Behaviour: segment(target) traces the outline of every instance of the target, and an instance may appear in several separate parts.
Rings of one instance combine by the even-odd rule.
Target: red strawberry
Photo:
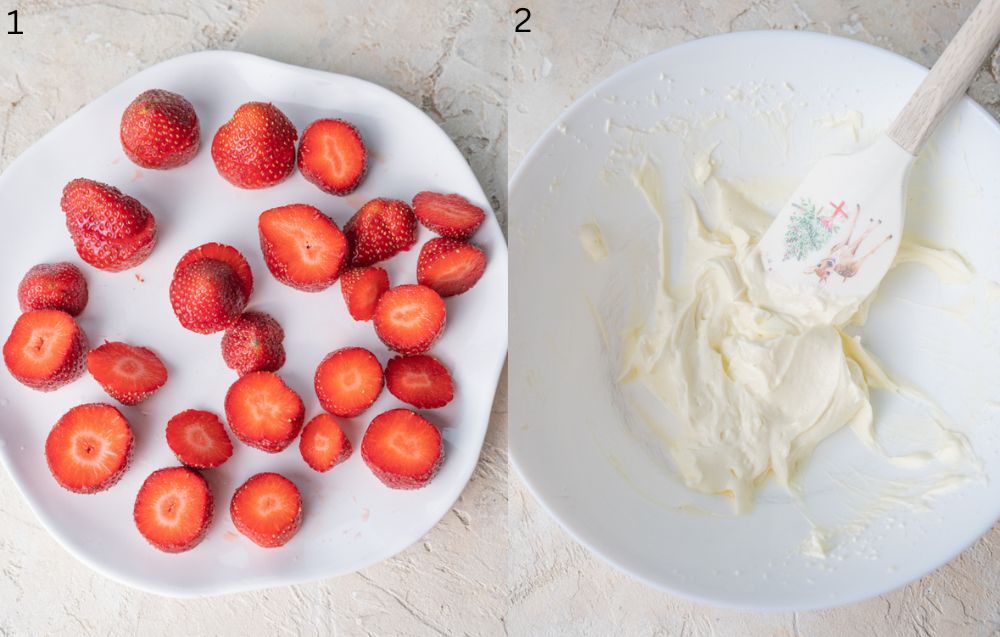
[[[219,261],[226,263],[234,270],[239,278],[241,287],[246,298],[250,298],[253,288],[253,278],[252,271],[245,257],[234,247],[218,243],[207,243],[190,250],[183,255],[175,268],[175,272],[188,264],[207,259]]]
[[[167,444],[182,464],[193,468],[208,469],[218,467],[233,455],[233,446],[221,420],[212,412],[190,409],[173,416],[167,423],[166,428]]]
[[[287,178],[294,169],[296,153],[295,148],[297,133],[292,123],[279,109],[269,103],[251,102],[240,106],[229,121],[219,128],[213,140],[211,151],[212,157],[218,171],[227,181],[241,188],[254,189],[273,186]]]
[[[94,378],[111,397],[125,405],[135,405],[144,401],[166,383],[168,376],[167,370],[155,352],[145,347],[138,347],[119,342],[107,342],[87,354],[87,369]]]
[[[106,184],[86,179],[74,179],[64,189],[60,205],[66,216],[67,226],[79,254],[84,261],[97,268],[108,271],[119,271],[135,267],[144,261],[152,251],[157,237],[155,218],[139,201]]]
[[[388,274],[384,269],[377,267],[365,267],[346,270],[341,277],[341,291],[350,314],[356,321],[367,321],[373,318],[377,303],[383,293],[389,289],[390,285]]]
[[[251,311],[245,313],[232,325],[226,329],[221,342],[222,355],[226,365],[242,376],[253,371],[276,371],[282,367],[286,359],[283,344],[284,332],[280,324],[267,313]]]
[[[358,130],[348,122],[337,119],[320,119],[309,125],[303,133],[298,153],[298,162],[299,170],[306,179],[328,193],[335,195],[347,195],[356,189],[364,177],[367,167],[367,150]]]
[[[417,241],[417,224],[412,210],[405,202],[380,198],[372,200],[363,205],[347,223],[343,228],[351,247],[350,263],[354,267],[368,266],[391,257],[403,251],[408,251]]]
[[[52,391],[77,379],[83,374],[88,343],[86,335],[70,315],[59,310],[34,310],[21,315],[17,320],[3,348],[4,362],[14,378],[28,387],[42,391]]]
[[[245,308],[249,297],[248,289],[252,289],[252,282],[241,276],[242,268],[234,268],[230,262],[214,258],[204,257],[193,260],[189,258],[190,252],[177,264],[170,287],[170,299],[174,312],[183,326],[190,330],[205,334],[221,331],[236,321]],[[249,265],[244,271],[249,274]]]
[[[57,421],[46,439],[45,454],[50,471],[58,483],[66,489],[78,493],[94,493],[110,488],[119,480],[129,464],[133,446],[133,436],[129,423],[117,408],[104,404],[86,404],[72,408]]]
[[[435,290],[443,297],[449,297],[463,293],[475,285],[481,277],[486,267],[486,256],[481,250],[467,243],[451,239],[437,238],[424,243],[418,258],[417,273],[418,282]]]
[[[325,472],[349,457],[352,452],[352,447],[349,440],[334,417],[328,414],[320,414],[308,422],[304,428],[299,442],[299,446],[302,457],[310,467],[319,472]]]
[[[317,368],[314,378],[314,387],[322,407],[328,412],[341,417],[352,417],[357,416],[373,404],[381,392],[384,384],[382,368],[377,358],[368,350],[358,347],[350,347],[338,350],[327,355]]]
[[[429,409],[443,407],[454,398],[454,387],[452,378],[446,367],[435,358],[429,355],[416,355],[414,356],[398,356],[389,360],[385,371],[387,388],[397,398],[418,408]]]
[[[402,354],[418,354],[427,351],[442,332],[446,318],[445,304],[440,295],[431,288],[421,285],[403,285],[391,289],[384,293],[378,302],[374,318],[375,331],[381,340],[390,348]]]
[[[318,292],[332,285],[338,277],[346,261],[349,248],[346,237],[331,219],[312,206],[301,204],[294,204],[264,211],[259,218],[259,233],[261,249],[267,266],[275,278],[286,285],[308,292]]]
[[[413,207],[416,217],[424,226],[443,237],[462,240],[466,240],[472,236],[485,219],[485,214],[483,210],[458,194],[444,194],[425,191],[417,194],[413,200]]]
[[[258,545],[265,548],[275,548],[283,546],[293,537],[300,527],[302,519],[302,504],[300,492],[294,483],[278,473],[260,473],[253,476],[237,489],[232,498],[230,509],[232,521],[239,531]]]
[[[157,169],[168,169],[183,165],[192,160],[199,150],[200,134],[196,112],[190,102],[180,95],[165,90],[153,89],[142,93],[133,100],[123,113],[120,128],[120,138],[124,152],[133,162],[144,168]]]
[[[80,269],[70,263],[62,262],[53,264],[40,264],[33,267],[27,272],[18,287],[18,299],[22,312],[43,309],[61,310],[73,316],[79,315],[84,309],[88,300],[88,289],[86,281]]]
[[[192,549],[203,540],[213,516],[214,502],[211,491],[204,477],[194,470],[184,467],[170,467],[156,470],[146,478],[136,497],[133,513],[135,524],[140,533],[153,547],[168,553],[178,553]]]
[[[225,412],[230,427],[237,438],[248,445],[273,454],[284,449],[295,439],[301,429],[304,416],[304,408],[301,398],[277,375],[271,372],[253,372],[239,378],[229,389],[225,398]]]
[[[418,489],[426,485],[436,473],[442,460],[443,446],[441,434],[433,424],[419,415],[407,409],[394,409],[378,415],[370,424],[363,437],[361,448],[362,458],[374,474],[388,487],[398,489]]]

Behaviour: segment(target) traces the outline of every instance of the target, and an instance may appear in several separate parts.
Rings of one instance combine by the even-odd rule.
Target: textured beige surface
[[[505,7],[443,0],[419,2],[365,1],[262,3],[255,0],[222,0],[159,2],[19,1],[21,36],[0,36],[0,168],[6,165],[59,122],[130,75],[161,60],[204,48],[238,49],[291,63],[358,76],[393,89],[430,114],[458,142],[503,220],[506,202],[506,124],[505,93],[509,54]],[[354,575],[301,586],[200,600],[169,600],[131,590],[97,575],[66,553],[39,525],[4,472],[0,477],[0,635],[115,634],[165,635],[182,634],[395,635],[501,634],[506,582],[506,396],[500,390],[480,464],[468,488],[445,519],[421,541],[394,559]]]
[[[510,491],[512,606],[507,619],[508,632],[515,635],[930,635],[954,636],[1000,634],[1000,528],[996,528],[954,562],[904,589],[859,605],[822,612],[764,615],[715,609],[688,602],[650,589],[613,570],[567,537],[512,475]],[[974,5],[974,0],[956,2],[879,0],[868,2],[836,2],[832,0],[766,0],[746,3],[732,0],[620,0],[573,2],[544,2],[533,8],[532,32],[514,40],[511,83],[509,168],[512,173],[534,141],[562,110],[593,85],[633,61],[661,49],[698,37],[737,30],[774,28],[815,30],[855,38],[896,51],[929,67]],[[995,57],[974,83],[971,94],[995,115],[1000,114],[1000,63]]]

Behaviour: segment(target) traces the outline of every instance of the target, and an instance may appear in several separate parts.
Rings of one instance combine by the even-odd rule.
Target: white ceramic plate
[[[330,351],[350,344],[368,347],[385,363],[390,355],[368,323],[354,322],[346,312],[339,285],[312,295],[279,284],[264,266],[255,229],[259,212],[295,201],[315,205],[342,226],[364,201],[379,196],[408,200],[421,189],[458,192],[489,211],[489,203],[467,163],[445,133],[420,111],[392,92],[358,79],[295,67],[240,53],[208,52],[182,56],[141,72],[79,111],[19,157],[0,178],[0,252],[4,266],[0,278],[0,325],[6,334],[18,315],[16,288],[23,273],[35,263],[68,260],[82,265],[71,243],[59,205],[62,186],[75,177],[89,177],[115,185],[144,203],[157,217],[160,240],[150,259],[135,270],[110,275],[85,266],[91,301],[79,321],[94,345],[106,339],[151,346],[160,353],[170,371],[169,383],[151,399],[136,408],[122,408],[137,435],[134,462],[118,485],[97,495],[75,495],[60,488],[49,474],[42,451],[48,431],[62,413],[79,403],[110,400],[89,375],[54,393],[42,394],[17,384],[5,369],[0,374],[0,459],[43,524],[72,553],[99,572],[137,588],[177,596],[206,595],[294,583],[355,571],[390,557],[419,539],[444,515],[463,490],[477,463],[506,349],[507,262],[505,241],[492,214],[474,238],[490,257],[486,273],[473,290],[448,301],[448,324],[433,352],[454,372],[457,398],[445,408],[424,414],[442,428],[446,455],[440,473],[425,489],[407,492],[387,489],[369,472],[358,452],[364,428],[373,416],[401,404],[386,391],[364,416],[342,421],[356,451],[347,462],[322,475],[306,467],[295,443],[278,455],[267,454],[236,442],[235,454],[223,467],[205,472],[217,501],[215,518],[205,541],[190,552],[170,556],[147,546],[132,522],[132,506],[140,484],[153,469],[178,464],[165,442],[164,427],[168,417],[186,408],[203,408],[222,414],[224,394],[237,375],[223,365],[219,335],[199,336],[182,328],[171,311],[167,291],[173,267],[187,249],[213,240],[234,245],[249,259],[256,281],[249,307],[273,314],[285,328],[288,361],[279,373],[304,399],[307,419],[321,412],[311,384],[316,365]],[[325,194],[297,174],[270,190],[244,191],[231,186],[216,173],[208,150],[213,134],[240,103],[253,100],[274,102],[300,130],[319,117],[341,116],[358,125],[372,153],[369,173],[361,188],[343,199]],[[134,97],[147,88],[164,88],[185,95],[197,109],[202,129],[203,147],[192,163],[169,172],[138,169],[124,155],[117,140],[121,112]],[[233,489],[254,473],[267,470],[279,471],[297,483],[304,497],[304,522],[297,536],[282,549],[264,550],[237,534],[227,511]],[[419,246],[433,234],[421,227],[418,246],[386,263],[393,285],[414,281]]]
[[[861,334],[871,350],[892,370],[934,398],[971,441],[988,479],[927,500],[929,506],[884,505],[862,512],[861,505],[892,490],[892,478],[910,486],[922,474],[891,468],[844,430],[822,444],[802,477],[802,507],[771,481],[763,491],[752,514],[734,518],[722,498],[692,493],[675,479],[661,447],[642,432],[614,381],[619,334],[612,329],[605,348],[592,313],[613,326],[655,282],[658,228],[643,198],[624,175],[604,170],[623,163],[621,150],[652,156],[660,168],[673,237],[682,236],[677,209],[684,186],[690,184],[694,151],[714,150],[721,175],[731,179],[773,177],[776,184],[793,184],[820,155],[851,150],[888,124],[927,71],[892,53],[853,41],[810,33],[757,32],[708,38],[666,50],[627,67],[577,101],[546,132],[524,160],[510,184],[512,287],[511,459],[529,489],[573,537],[614,566],[658,588],[713,604],[775,610],[798,610],[834,606],[878,595],[915,579],[955,557],[1000,518],[1000,401],[997,303],[984,299],[989,284],[945,285],[920,267],[904,266],[890,274]],[[907,231],[960,250],[981,275],[999,280],[1000,127],[988,114],[966,98],[942,127],[913,172]],[[875,401],[882,441],[892,448],[909,444],[922,408],[878,394]],[[811,527],[799,510],[803,507],[823,526],[845,525],[828,558],[810,557],[799,550]],[[579,225],[597,219],[613,254],[605,265],[587,259],[576,236]],[[850,109],[863,113],[864,127],[856,141],[849,126],[823,119]],[[968,309],[965,320],[936,306]],[[691,513],[692,506],[713,514]]]

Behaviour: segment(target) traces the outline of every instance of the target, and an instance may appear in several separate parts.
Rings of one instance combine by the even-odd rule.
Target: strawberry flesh
[[[240,106],[229,121],[218,130],[213,139],[211,154],[219,174],[235,186],[248,189],[264,188],[278,184],[291,174],[295,165],[297,132],[290,120],[278,109],[270,103],[250,102]]]
[[[88,289],[86,281],[80,269],[71,263],[62,262],[53,264],[41,264],[33,266],[24,276],[18,287],[18,300],[22,312],[43,309],[61,310],[75,317],[83,311],[88,301]]]
[[[142,536],[154,547],[167,553],[178,553],[192,549],[202,541],[212,520],[214,505],[212,493],[204,477],[194,470],[184,467],[171,467],[156,470],[146,478],[137,495],[134,506],[133,515],[136,526]]]
[[[261,250],[268,268],[276,279],[290,287],[309,292],[316,292],[326,289],[336,281],[346,262],[349,247],[345,235],[331,219],[312,206],[301,204],[293,204],[265,211],[260,216],[258,225]]]
[[[444,298],[464,293],[475,285],[484,273],[487,262],[485,254],[476,247],[464,242],[445,238],[436,238],[425,243],[419,254],[417,268],[417,282],[435,290]]]
[[[327,355],[317,368],[314,378],[314,387],[322,407],[328,412],[341,417],[353,417],[359,415],[373,404],[380,394],[384,385],[383,370],[377,358],[368,350],[358,347],[350,347],[338,350]]]
[[[266,548],[276,548],[284,545],[293,537],[300,527],[302,519],[302,502],[299,490],[293,482],[278,473],[260,473],[253,476],[237,489],[231,501],[230,512],[233,523],[240,532],[260,546]]]
[[[328,414],[320,414],[308,422],[303,429],[299,444],[300,453],[305,461],[310,467],[318,472],[325,472],[348,458],[352,452],[352,445],[335,418]]]
[[[351,247],[350,260],[352,267],[364,267],[389,258],[403,251],[407,251],[415,245],[417,238],[417,222],[412,210],[405,202],[379,198],[365,203],[345,225],[344,230]]]
[[[378,302],[374,318],[375,331],[381,340],[390,348],[402,354],[419,354],[427,351],[440,335],[446,321],[446,310],[444,301],[436,291],[423,285],[403,285],[391,289],[384,293]]]
[[[348,122],[337,119],[320,119],[309,125],[303,133],[298,153],[298,162],[299,170],[306,179],[326,192],[335,195],[346,195],[354,191],[364,178],[367,168],[367,151],[360,134],[356,128]]]
[[[111,397],[125,405],[135,405],[144,401],[164,385],[168,377],[167,369],[155,352],[147,348],[134,346],[119,342],[107,342],[87,354],[87,367],[89,372]]]
[[[252,311],[244,313],[233,325],[226,329],[221,342],[222,355],[227,366],[237,371],[240,376],[256,371],[276,371],[282,367],[286,359],[285,351],[283,346],[284,332],[280,324],[271,316],[263,312]]]
[[[377,478],[390,488],[399,489],[418,489],[429,483],[439,468],[443,454],[443,444],[440,432],[430,421],[407,409],[393,409],[377,416],[370,424],[363,437],[361,448],[362,458]]]
[[[386,367],[386,385],[390,392],[399,399],[421,409],[430,409],[442,407],[449,403],[454,397],[454,384],[448,369],[437,359],[429,355],[417,355],[413,356],[398,356],[390,359]]]
[[[225,398],[225,411],[227,420],[234,435],[245,444],[270,453],[276,453],[286,448],[295,438],[301,429],[304,416],[304,408],[301,398],[274,372],[253,372],[238,379],[229,389]]]
[[[458,194],[445,194],[425,191],[417,194],[412,201],[415,215],[422,225],[443,237],[461,240],[468,240],[485,220],[485,212]]]
[[[350,315],[357,321],[370,321],[374,316],[378,300],[390,287],[389,277],[386,271],[379,267],[363,267],[346,270],[341,276],[341,291]]]
[[[45,454],[48,466],[56,481],[67,490],[79,493],[94,493],[108,489],[118,481],[126,469],[131,459],[133,444],[133,434],[128,422],[118,409],[108,404],[86,404],[72,408],[58,420],[46,439]]]
[[[120,139],[124,152],[133,162],[142,167],[152,169],[168,169],[184,165],[194,158],[200,148],[200,132],[196,113],[190,102],[176,93],[159,89],[152,89],[142,93],[133,100],[123,113],[120,128]]]
[[[233,446],[222,422],[214,413],[208,411],[189,409],[174,416],[166,423],[166,438],[168,445],[182,464],[193,468],[208,469],[218,467],[233,455]]]
[[[3,347],[4,362],[14,378],[28,387],[41,391],[53,391],[79,378],[84,372],[88,344],[86,335],[70,314],[57,310],[36,310],[20,315]]]

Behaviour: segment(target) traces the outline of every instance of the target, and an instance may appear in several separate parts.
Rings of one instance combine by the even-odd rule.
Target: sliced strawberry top
[[[222,422],[214,413],[208,411],[190,409],[173,416],[166,424],[166,438],[168,445],[182,464],[192,467],[206,469],[218,467],[232,456],[233,446]]]
[[[87,368],[96,381],[114,398],[127,405],[134,405],[140,403],[165,384],[168,377],[167,369],[155,352],[147,348],[134,346],[119,342],[107,342],[89,353],[87,357]]]
[[[242,314],[238,320],[225,331],[221,343],[222,355],[227,366],[237,371],[241,376],[254,371],[276,371],[284,365],[286,357],[283,345],[284,331],[280,324],[272,317],[264,312],[249,311]]]
[[[225,413],[231,429],[238,439],[247,444],[268,452],[277,452],[288,446],[301,430],[304,414],[304,407],[301,399],[277,374],[270,372],[254,372],[243,376],[230,387],[225,398]]]
[[[72,316],[78,316],[84,309],[88,301],[88,289],[86,280],[78,267],[68,262],[62,262],[53,264],[41,264],[33,266],[24,276],[18,287],[18,299],[22,313],[39,309],[52,309],[64,311]]]
[[[474,286],[484,273],[487,263],[486,255],[478,248],[465,242],[443,238],[437,238],[429,241],[422,247],[418,258],[417,273],[418,282],[435,290],[443,297],[449,297],[463,293]]]
[[[250,298],[253,288],[253,278],[252,271],[245,257],[234,247],[218,243],[207,243],[190,250],[182,256],[175,268],[175,275],[184,267],[192,263],[206,259],[220,261],[230,266],[238,276],[246,299]]]
[[[244,310],[248,300],[244,293],[244,288],[236,271],[226,263],[213,259],[199,259],[175,271],[169,290],[171,305],[182,326],[198,333],[211,333],[223,330],[236,322]]]
[[[74,319],[67,313],[57,310],[34,310],[21,315],[16,321],[11,333],[3,347],[3,358],[8,369],[19,382],[34,389],[49,391],[56,389],[80,377],[85,369],[85,357],[87,346],[87,338]]]
[[[438,429],[426,419],[407,409],[394,409],[379,415],[371,423],[365,433],[361,448],[362,457],[379,479],[392,488],[413,489],[426,485],[438,469],[443,453],[442,437]]]
[[[454,397],[454,384],[448,369],[437,359],[429,355],[417,355],[413,356],[398,356],[389,360],[386,369],[386,384],[390,392],[402,401],[423,409],[430,409],[442,407],[449,403]]]
[[[163,551],[174,553],[192,549],[203,539],[212,518],[213,508],[213,498],[206,480],[198,473],[185,467],[171,467],[155,471],[145,480],[136,497],[133,514],[137,528],[150,544]]]
[[[339,424],[334,417],[328,414],[320,414],[308,422],[302,432],[299,444],[300,452],[304,460],[310,467],[319,472],[324,472],[348,458],[352,451],[352,446]]]
[[[391,286],[387,272],[379,266],[347,269],[341,276],[341,290],[350,315],[357,321],[367,321],[372,319],[379,299]]]
[[[304,177],[325,191],[335,195],[345,195],[355,190],[362,180],[367,169],[367,151],[360,134],[356,128],[348,122],[337,119],[321,119],[310,124],[303,133],[298,156],[298,166]]]
[[[45,446],[45,453],[50,471],[60,485],[69,490],[79,493],[92,493],[104,490],[116,483],[126,468],[130,460],[133,443],[132,431],[127,420],[116,408],[105,404],[85,404],[73,408],[60,418],[48,435]]]
[[[296,155],[295,143],[298,136],[294,126],[285,114],[271,103],[249,102],[238,107],[231,119],[219,128],[212,141],[211,154],[218,171],[227,181],[239,187],[253,189],[273,186],[288,177],[294,171]]]
[[[302,502],[300,492],[294,483],[278,473],[260,473],[250,478],[236,490],[231,502],[230,511],[233,522],[238,530],[257,544],[266,548],[280,547],[288,542],[298,530],[302,517]]]
[[[126,155],[134,162],[142,167],[156,169],[169,169],[188,163],[196,154],[200,145],[200,132],[196,113],[190,102],[176,93],[159,89],[152,89],[139,94],[124,111],[120,126],[120,139]]]
[[[326,411],[341,417],[352,417],[357,416],[373,404],[381,392],[384,384],[382,368],[377,358],[368,350],[358,347],[349,347],[332,352],[319,364],[314,377],[314,386],[321,404]]]
[[[378,302],[374,319],[374,326],[377,334],[388,347],[403,354],[416,354],[426,352],[438,337],[443,329],[446,318],[445,304],[440,295],[431,288],[421,285],[402,285],[385,292]]]
[[[262,213],[259,219],[260,244],[267,266],[277,280],[297,289],[313,292],[323,290],[335,282],[346,262],[349,248],[346,237],[331,219],[312,206],[301,204],[294,204],[268,210]]]
[[[379,198],[365,203],[345,225],[344,230],[351,247],[350,263],[354,267],[368,266],[410,249],[417,241],[417,221],[409,205],[402,201]]]
[[[425,191],[417,194],[413,200],[413,209],[418,220],[426,227],[444,237],[465,240],[472,236],[485,219],[485,214],[482,209],[476,206],[460,195],[454,194],[445,194]]]

